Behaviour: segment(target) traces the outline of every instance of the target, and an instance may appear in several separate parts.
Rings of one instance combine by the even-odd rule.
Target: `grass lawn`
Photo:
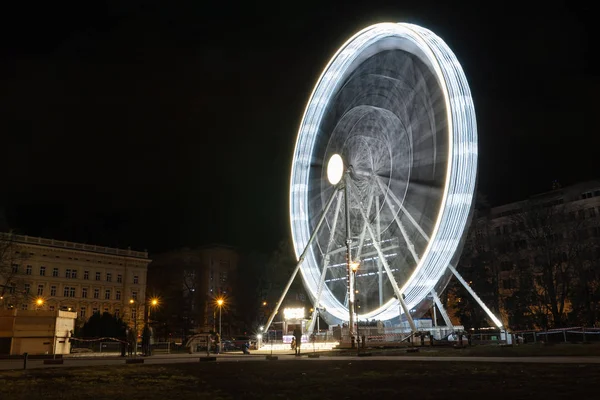
[[[128,365],[82,368],[61,368],[19,371],[0,371],[0,399],[41,399],[45,400],[64,399],[142,399],[146,400],[187,399],[363,399],[370,400],[391,398],[395,396],[423,399],[441,399],[450,398],[523,399],[530,396],[547,399],[574,398],[595,398],[600,380],[600,365],[471,363],[437,362],[403,362],[401,358],[388,361],[363,360],[359,361],[260,361],[155,365]]]
[[[433,347],[427,346],[420,347],[418,352],[411,353],[407,352],[408,347],[393,349],[368,349],[364,351],[379,356],[400,356],[404,355],[409,356],[459,356],[468,357],[472,356],[493,357],[544,357],[567,356],[600,356],[600,344],[564,344],[559,344],[546,345],[538,344],[530,344],[515,346],[479,345],[456,349],[451,347],[437,346]],[[320,353],[324,355],[349,355],[353,356],[356,355],[356,350],[343,349]]]

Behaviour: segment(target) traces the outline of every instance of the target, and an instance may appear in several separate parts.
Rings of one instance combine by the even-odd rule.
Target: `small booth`
[[[283,325],[283,344],[290,344],[292,343],[294,328],[300,327],[302,333],[302,343],[308,343],[309,341],[308,335],[306,335],[306,325],[308,320],[304,317],[306,313],[305,308],[285,308],[283,311],[284,320]]]
[[[69,339],[73,333],[77,313],[68,311],[22,310],[12,309],[8,310],[0,310],[0,355],[20,355],[27,353],[31,355],[54,354],[69,354],[71,346]]]

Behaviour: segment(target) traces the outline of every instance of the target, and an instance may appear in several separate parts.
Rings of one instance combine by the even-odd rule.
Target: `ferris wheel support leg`
[[[467,283],[453,266],[449,264],[448,267],[450,270],[464,287],[478,303],[490,318],[499,329],[504,329],[502,322],[497,318]]]
[[[337,226],[338,219],[341,207],[343,194],[342,191],[338,191],[338,197],[333,221],[328,244],[327,247],[327,252],[324,259],[323,268],[318,287],[317,294],[313,307],[313,313],[311,318],[311,322],[308,328],[308,332],[313,332],[317,316],[319,315],[320,300],[326,276],[327,271],[329,267],[330,257],[329,253],[331,249],[331,246],[334,241],[334,238]]]
[[[352,258],[351,248],[352,240],[350,222],[350,198],[349,200],[350,192],[350,179],[348,171],[345,175],[344,184],[345,210],[346,239],[347,277],[348,281],[347,288],[349,319],[349,334],[351,338],[354,333],[354,291],[351,268]]]
[[[381,260],[379,258],[377,259],[378,277],[379,303],[379,306],[382,307],[383,303],[383,273]],[[379,200],[379,196],[376,196],[375,200],[376,206],[376,230],[378,243],[380,243],[381,237],[380,215],[379,211],[380,207]]]
[[[405,314],[411,328],[412,332],[416,332],[417,329],[399,288],[397,284],[396,280],[388,263],[382,251],[379,243],[377,242],[371,226],[368,222],[368,220],[363,209],[360,205],[360,200],[356,199],[359,205],[358,209],[359,209],[363,219],[367,222],[366,226],[369,234],[373,242],[373,244],[383,265],[385,269],[391,284]]]
[[[265,331],[268,331],[269,328],[283,301],[305,258],[309,250],[312,243],[316,237],[325,219],[327,213],[338,193],[339,188],[336,187],[330,198],[327,203],[325,208],[318,222],[305,247],[298,260],[298,262],[282,294],[279,300],[276,304],[265,326]]]
[[[357,250],[356,259],[359,260],[362,254],[362,251],[366,234],[366,224],[363,224],[363,227],[361,233],[359,237],[359,245]],[[373,196],[369,196],[369,202],[368,202],[366,215],[369,215],[372,206],[372,202]]]
[[[438,308],[447,327],[451,329],[451,330],[455,330],[452,323],[441,301],[439,297],[435,291],[432,291],[431,294],[434,300],[434,311],[435,309],[436,304]]]

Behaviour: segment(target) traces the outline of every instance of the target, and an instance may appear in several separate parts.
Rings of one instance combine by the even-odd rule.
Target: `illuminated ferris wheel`
[[[477,138],[475,114],[469,87],[462,69],[453,53],[443,41],[429,30],[415,25],[400,23],[381,23],[369,27],[357,33],[340,48],[325,68],[314,89],[304,113],[297,139],[291,172],[290,203],[291,232],[303,282],[315,307],[329,324],[368,319],[385,321],[400,317],[407,319],[413,329],[412,315],[418,315],[435,303],[440,306],[438,295],[446,286],[453,273],[463,282],[453,266],[460,253],[462,240],[470,220],[476,181],[477,159]]]

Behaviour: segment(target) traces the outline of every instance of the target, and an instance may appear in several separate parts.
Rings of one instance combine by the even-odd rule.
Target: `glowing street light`
[[[37,298],[36,301],[36,305],[38,309],[44,304],[44,300],[41,298]]]
[[[224,303],[224,299],[219,297],[216,301],[217,306],[218,304],[219,310],[219,339],[220,337],[219,344],[219,353],[221,352],[222,340],[222,307]]]

